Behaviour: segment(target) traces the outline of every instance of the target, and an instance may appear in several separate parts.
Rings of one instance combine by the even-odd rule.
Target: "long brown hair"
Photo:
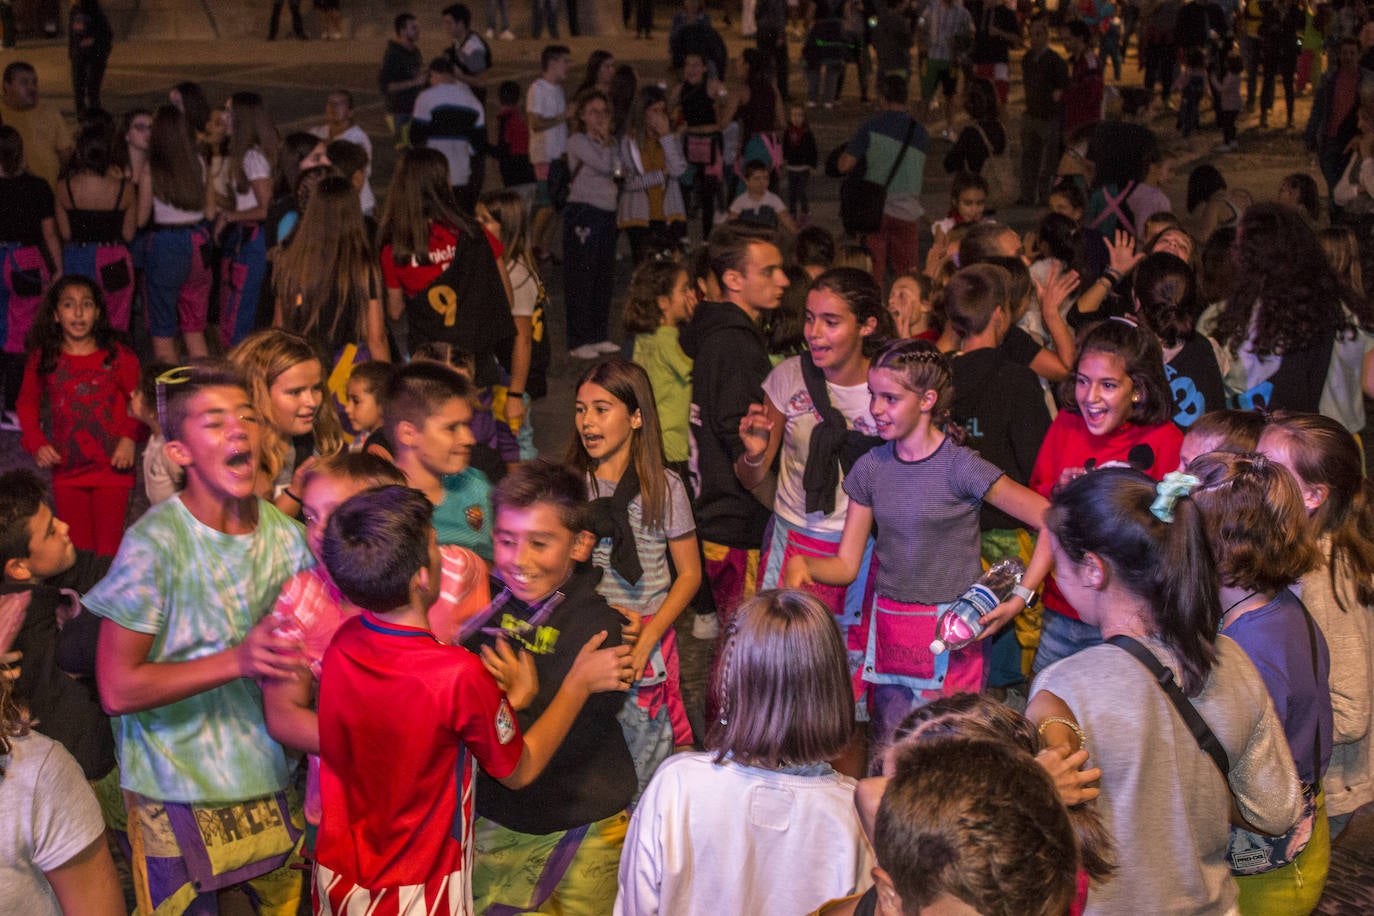
[[[393,259],[397,265],[413,261],[418,264],[430,264],[429,239],[431,224],[436,222],[455,230],[475,235],[477,231],[470,218],[462,212],[453,196],[450,184],[447,158],[437,150],[413,147],[406,150],[396,166],[378,232],[377,249],[391,245]]]
[[[348,179],[332,175],[320,181],[288,243],[278,254],[274,271],[274,291],[282,313],[285,329],[334,347],[366,340],[366,317],[369,300],[379,297],[381,285],[378,265],[368,241],[358,197]]]
[[[172,105],[162,105],[154,114],[150,136],[148,158],[154,196],[176,208],[189,211],[204,211],[206,203],[206,191],[204,165],[197,152],[183,113]]]
[[[631,417],[638,411],[641,419],[641,427],[632,431],[630,450],[640,488],[643,526],[654,531],[671,523],[661,431],[651,383],[644,369],[636,364],[620,358],[611,358],[595,365],[585,372],[576,385],[575,392],[588,382],[600,386],[624,404]],[[582,472],[585,477],[593,477],[597,463],[587,452],[580,435],[574,431],[565,463]]]
[[[276,163],[279,141],[278,134],[260,95],[253,92],[236,92],[231,98],[232,135],[230,139],[228,157],[230,185],[238,193],[246,193],[251,185],[245,173],[243,162],[246,154],[256,148],[271,166]]]

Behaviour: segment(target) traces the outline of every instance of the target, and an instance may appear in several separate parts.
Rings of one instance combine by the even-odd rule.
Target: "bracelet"
[[[510,398],[523,398],[525,392],[521,391],[508,390],[506,395]]]
[[[1107,268],[1100,279],[1106,279],[1113,286],[1122,279],[1122,273],[1112,268]]]
[[[1017,597],[1021,598],[1028,608],[1036,601],[1036,591],[1026,587],[1018,583],[1011,588],[1011,593]]]
[[[763,466],[764,462],[764,455],[760,455],[757,461],[751,461],[747,452],[741,454],[741,459],[746,466],[753,468],[758,468]]]
[[[298,504],[303,505],[303,502],[301,498],[291,491],[290,487],[282,489],[283,494],[294,501]]]
[[[1086,736],[1078,723],[1068,718],[1056,716],[1051,716],[1042,720],[1037,727],[1037,734],[1043,739],[1044,732],[1047,726],[1053,723],[1061,724],[1067,727],[1077,736],[1079,743],[1079,750],[1087,750]]]

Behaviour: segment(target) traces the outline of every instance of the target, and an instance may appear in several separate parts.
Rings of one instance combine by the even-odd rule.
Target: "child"
[[[1196,332],[1193,321],[1202,312],[1197,303],[1193,270],[1188,264],[1173,254],[1157,252],[1142,259],[1133,270],[1133,294],[1137,312],[1143,324],[1158,336],[1162,347],[1166,373],[1174,400],[1173,422],[1184,430],[1208,411],[1221,408],[1225,402],[1224,380],[1231,361],[1224,350],[1209,338]]]
[[[1255,454],[1209,453],[1189,462],[1187,473],[1201,481],[1191,495],[1201,511],[1220,577],[1221,633],[1238,643],[1258,669],[1278,714],[1303,787],[1303,816],[1280,837],[1264,836],[1233,825],[1228,857],[1239,888],[1241,912],[1263,912],[1275,908],[1310,913],[1321,896],[1330,854],[1326,812],[1319,785],[1332,751],[1332,699],[1328,686],[1330,659],[1326,642],[1290,587],[1321,561],[1306,520],[1302,495],[1291,474],[1275,462]]]
[[[988,186],[986,181],[981,175],[971,172],[961,172],[955,175],[951,187],[951,206],[947,217],[934,223],[931,230],[936,236],[947,235],[955,226],[983,221],[988,194]]]
[[[1224,64],[1224,73],[1220,78],[1214,73],[1209,78],[1213,91],[1220,100],[1220,106],[1217,112],[1217,118],[1222,131],[1223,142],[1213,150],[1217,152],[1229,152],[1238,148],[1236,136],[1236,124],[1242,110],[1241,77],[1244,67],[1242,57],[1237,54],[1228,54]]]
[[[294,517],[299,511],[300,476],[311,456],[334,454],[346,445],[336,410],[324,408],[324,380],[322,364],[313,345],[304,337],[274,328],[252,333],[226,355],[244,375],[263,430],[257,478],[258,494],[272,500],[278,509]]]
[[[1182,138],[1187,139],[1198,129],[1201,104],[1206,94],[1208,80],[1205,55],[1201,48],[1191,48],[1185,54],[1184,65],[1180,70],[1173,87],[1180,95],[1180,104],[1176,124]]]
[[[1304,172],[1296,172],[1288,175],[1280,182],[1277,198],[1278,202],[1298,210],[1314,225],[1320,221],[1319,191],[1315,180],[1311,175]]]
[[[836,557],[792,556],[784,569],[789,588],[818,582],[844,586],[856,580],[865,543],[877,523],[875,553],[878,563],[876,597],[860,626],[867,629],[863,680],[874,686],[870,700],[875,745],[882,745],[894,726],[917,704],[941,694],[983,687],[983,649],[979,644],[933,657],[929,652],[938,614],[981,575],[978,534],[979,510],[985,501],[1030,527],[1039,528],[1047,501],[968,449],[950,440],[944,430],[953,393],[952,374],[947,359],[928,341],[899,341],[888,345],[874,358],[867,376],[877,434],[886,442],[860,458],[843,482],[850,503]],[[1041,541],[1034,562],[1014,594],[982,619],[988,637],[1028,604],[1048,565],[1047,544]],[[918,565],[909,561],[912,555],[926,558]]]
[[[1156,214],[1171,211],[1171,203],[1163,187],[1172,181],[1176,159],[1172,152],[1161,149],[1146,156],[1146,174],[1143,180],[1135,184],[1126,198],[1128,211],[1134,221],[1131,227],[1138,239],[1149,241],[1152,237],[1146,223]]]
[[[806,913],[828,899],[866,887],[871,858],[853,811],[854,781],[835,772],[828,762],[847,746],[855,726],[844,651],[829,610],[815,597],[796,591],[766,591],[747,601],[735,612],[711,686],[721,712],[711,724],[705,753],[677,755],[661,767],[634,813],[620,863],[620,892],[615,901],[615,914],[667,913],[704,916],[726,909],[741,913]]]
[[[80,765],[85,778],[99,790],[102,799],[119,798],[114,738],[92,681],[99,619],[81,611],[79,595],[93,587],[107,572],[111,559],[76,549],[68,534],[68,526],[48,507],[44,485],[34,472],[24,469],[0,474],[0,569],[3,573],[0,595],[23,594],[27,603],[17,630],[0,635],[0,653],[21,652],[13,685],[14,695],[45,734],[65,747]],[[122,827],[122,808],[117,802],[105,808],[110,824]]]
[[[1174,406],[1157,337],[1128,319],[1112,318],[1095,325],[1081,338],[1074,373],[1063,385],[1062,408],[1053,421],[1038,454],[1029,486],[1045,497],[1069,481],[1109,462],[1126,463],[1157,480],[1177,467],[1182,434],[1170,420]],[[1033,669],[1037,673],[1054,661],[1101,642],[1097,630],[1080,621],[1076,610],[1051,577],[1045,586],[1042,634]]]
[[[639,793],[670,752],[691,748],[693,738],[680,688],[678,654],[674,623],[691,601],[701,582],[700,556],[689,496],[679,475],[665,468],[659,424],[648,375],[636,364],[613,357],[585,372],[577,387],[576,434],[569,447],[568,464],[583,473],[591,502],[590,527],[599,539],[591,562],[604,571],[597,591],[612,605],[638,613],[643,627],[632,653],[635,680],[619,718],[637,770]]]
[[[793,248],[793,257],[797,265],[803,269],[809,279],[813,279],[831,268],[834,264],[836,249],[834,237],[828,229],[818,225],[810,225],[801,230],[794,241]]]
[[[1030,369],[1012,362],[999,348],[1011,324],[1009,289],[1011,275],[1003,268],[989,264],[977,264],[959,270],[945,287],[944,308],[949,322],[961,341],[961,352],[951,360],[954,392],[950,418],[966,431],[966,444],[1020,485],[1028,484],[1040,446],[1052,421],[1038,380]],[[1035,624],[1030,611],[1016,619],[1017,627],[994,637],[987,654],[989,688],[1005,688],[1025,681],[1017,631],[1028,649],[1033,648]],[[1031,536],[1017,521],[998,509],[985,505],[980,516],[981,556],[989,565],[1009,556],[1018,556],[1024,564],[1030,560]]]
[[[901,339],[922,339],[934,342],[939,339],[940,331],[934,321],[934,308],[931,299],[931,279],[917,268],[895,278],[889,293],[887,307],[895,326],[895,337]]]
[[[54,502],[58,513],[71,527],[71,538],[77,548],[112,557],[119,547],[130,493],[132,489],[137,420],[128,414],[128,403],[140,377],[137,357],[117,340],[106,313],[103,295],[96,284],[81,275],[66,275],[48,290],[26,340],[29,352],[18,404],[23,446],[40,468],[53,470]],[[45,406],[49,417],[46,431],[40,415]]]
[[[345,414],[354,434],[348,450],[355,452],[363,451],[374,434],[382,428],[383,418],[380,401],[395,370],[390,362],[372,360],[354,366],[349,376],[346,388]]]
[[[382,407],[384,430],[397,466],[405,474],[408,485],[425,493],[435,505],[434,524],[440,544],[456,544],[469,548],[489,562],[492,558],[490,497],[491,485],[484,473],[469,466],[475,438],[470,426],[473,416],[474,391],[471,382],[455,370],[437,362],[417,361],[398,370],[388,385]]]
[[[505,80],[498,86],[498,99],[501,106],[497,115],[497,140],[492,154],[497,160],[503,188],[517,192],[527,206],[533,200],[536,183],[535,170],[530,158],[531,134],[527,119],[520,105],[522,92],[519,83],[512,80]]]
[[[594,653],[607,631],[592,636],[581,648],[559,692],[522,738],[507,697],[475,655],[443,644],[428,629],[427,611],[438,592],[438,558],[431,521],[432,504],[418,491],[393,485],[362,492],[336,508],[325,531],[321,551],[324,564],[345,597],[364,613],[343,623],[324,658],[318,728],[324,810],[315,875],[316,899],[321,913],[351,913],[360,899],[380,900],[389,893],[399,896],[402,913],[410,897],[425,911],[472,912],[474,790],[478,765],[486,777],[515,790],[533,783],[550,760],[594,690],[621,689],[625,652]],[[532,672],[525,668],[521,682],[507,682],[513,698],[533,695]]]
[[[678,338],[680,327],[692,319],[697,302],[687,270],[677,259],[650,259],[638,267],[631,279],[623,313],[623,327],[630,359],[646,371],[652,386],[655,411],[659,418],[665,462],[681,476],[685,476],[690,453],[689,409],[691,398],[692,360],[683,353]]]
[[[368,238],[374,236],[376,227],[375,218],[376,200],[369,183],[370,165],[370,149],[358,143],[337,138],[326,145],[326,156],[334,170],[346,181],[358,198],[363,220],[368,229]]]
[[[1184,470],[1193,459],[1209,452],[1251,453],[1257,451],[1260,436],[1266,424],[1265,418],[1258,411],[1245,411],[1230,409],[1209,411],[1185,430],[1180,450],[1180,470]]]
[[[735,471],[742,485],[753,491],[764,483],[779,456],[770,535],[760,558],[760,588],[775,588],[780,584],[786,559],[796,553],[832,557],[838,548],[850,502],[841,483],[863,453],[880,443],[866,383],[871,358],[894,333],[878,286],[871,276],[854,268],[834,268],[813,282],[805,298],[804,333],[807,351],[782,361],[765,379],[763,404],[754,404],[740,422],[740,436],[745,452]],[[850,674],[857,674],[862,640],[853,632],[870,596],[871,541],[864,545],[860,571],[849,588],[812,587],[812,592],[830,609],[851,651]]]
[[[162,363],[156,362],[142,366],[138,386],[130,396],[129,413],[149,428],[150,434],[144,448],[142,463],[142,475],[144,492],[151,506],[162,502],[174,495],[181,488],[184,478],[183,470],[166,454],[164,433],[158,418],[157,403],[158,380],[170,372],[174,373],[175,367]]]
[[[547,374],[551,359],[551,346],[545,320],[545,309],[549,302],[527,239],[527,205],[517,193],[507,190],[483,194],[476,213],[477,219],[502,245],[501,267],[508,273],[516,335],[505,369],[504,392],[498,386],[493,406],[505,419],[520,442],[522,458],[528,459],[536,456],[528,412],[530,401],[544,397],[547,392]]]
[[[475,440],[469,459],[469,466],[478,470],[493,484],[503,478],[507,470],[520,460],[520,446],[509,426],[496,418],[493,408],[494,394],[492,388],[474,388],[471,404],[472,417],[468,424]],[[474,374],[474,360],[471,354],[444,343],[430,342],[417,347],[412,362],[433,361],[454,369],[471,384]]]
[[[809,217],[810,209],[808,191],[808,185],[811,172],[818,166],[818,152],[815,138],[806,119],[804,107],[795,104],[789,107],[789,125],[783,136],[783,152],[788,190],[788,211],[798,223]]]
[[[1322,783],[1333,841],[1349,822],[1353,811],[1374,798],[1374,739],[1368,698],[1374,681],[1374,584],[1374,551],[1369,532],[1374,531],[1370,482],[1362,473],[1363,462],[1357,440],[1337,422],[1317,414],[1280,414],[1272,419],[1261,434],[1258,452],[1289,469],[1298,482],[1321,561],[1301,579],[1298,595],[1324,635],[1330,651],[1329,684],[1332,698],[1335,730],[1330,762]]]
[[[731,221],[746,222],[773,229],[780,225],[794,235],[798,230],[797,224],[781,199],[769,189],[770,170],[769,165],[761,160],[750,160],[744,167],[745,189],[731,204],[729,210]]]
[[[299,837],[287,791],[288,769],[281,747],[267,734],[257,679],[293,677],[300,658],[297,646],[263,619],[284,582],[311,562],[303,531],[255,491],[262,431],[242,377],[227,363],[193,365],[159,387],[159,413],[168,455],[186,471],[186,485],[179,495],[152,508],[127,531],[111,571],[84,599],[85,606],[102,618],[96,673],[101,701],[113,717],[133,850],[134,883],[141,912],[213,909],[217,890],[247,882],[273,913],[295,913],[300,898],[300,875],[285,864]],[[244,856],[227,862],[218,855],[225,834],[208,825],[253,824],[253,844]]]
[[[608,913],[616,893],[615,873],[629,818],[625,809],[636,789],[635,771],[617,716],[625,701],[612,693],[589,698],[542,776],[522,791],[511,791],[486,774],[478,775],[478,820],[474,832],[477,861],[473,879],[477,913],[496,906],[518,911]],[[495,578],[501,588],[481,631],[463,644],[470,649],[494,646],[497,634],[521,647],[521,663],[535,667],[539,688],[533,702],[515,716],[524,731],[549,707],[584,643],[598,631],[607,634],[606,647],[620,646],[619,616],[596,591],[596,572],[576,565],[589,559],[596,539],[587,529],[585,484],[573,471],[541,460],[519,465],[495,490]]]

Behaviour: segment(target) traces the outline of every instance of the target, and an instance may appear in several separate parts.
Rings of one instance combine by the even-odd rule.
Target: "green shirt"
[[[486,475],[477,468],[470,467],[459,473],[443,477],[441,483],[445,498],[434,507],[433,521],[439,545],[457,545],[473,551],[489,563],[493,561],[492,524],[490,495],[492,487]]]
[[[155,637],[147,659],[152,662],[180,662],[208,656],[241,643],[250,628],[272,609],[284,581],[312,563],[302,527],[260,499],[257,530],[247,535],[229,535],[196,521],[178,495],[152,508],[126,532],[109,574],[84,597],[84,604],[94,613],[132,631]],[[156,800],[224,804],[262,797],[286,788],[287,770],[283,748],[267,734],[261,691],[251,678],[237,678],[225,684],[174,703],[111,719],[119,752],[122,787]]]
[[[689,415],[692,386],[692,361],[680,348],[678,327],[663,324],[653,332],[636,335],[632,359],[645,370],[652,385],[661,428],[666,461],[671,463],[689,461]]]

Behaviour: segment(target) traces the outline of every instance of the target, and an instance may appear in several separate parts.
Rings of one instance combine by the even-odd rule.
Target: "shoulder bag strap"
[[[985,131],[979,123],[975,121],[972,125],[982,140],[987,150],[987,158],[992,159],[997,155],[991,142]]]
[[[893,180],[908,149],[918,123],[912,118],[901,148],[883,185],[884,192],[888,190]]]
[[[1230,767],[1228,755],[1219,740],[1179,687],[1171,671],[1166,667],[1145,647],[1129,636],[1117,635],[1105,641],[1131,655],[1152,673],[1159,684],[1182,717],[1201,749],[1211,757],[1224,778],[1228,777]]]

